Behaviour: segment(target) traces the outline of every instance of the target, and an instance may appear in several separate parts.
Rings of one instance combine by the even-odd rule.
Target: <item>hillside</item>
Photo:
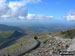
[[[54,32],[66,30],[70,29],[75,28],[75,26],[66,26],[53,24],[31,24],[33,25],[30,24],[28,25],[19,26],[19,28],[23,29],[27,32],[29,33],[34,32],[39,32],[37,33],[41,32],[39,33],[44,32]]]
[[[10,45],[11,45],[17,41],[15,40],[17,40],[23,36],[27,34],[23,32],[25,31],[24,30],[17,27],[11,26],[0,24],[0,49],[2,49]]]
[[[55,53],[60,52],[58,50],[59,48],[58,47],[59,43],[64,46],[64,48],[65,49],[61,48],[61,50],[66,50],[68,48],[65,47],[66,45],[70,45],[71,41],[71,39],[75,36],[74,32],[75,34],[75,29],[71,29],[71,30],[62,31],[50,33],[46,32],[40,33],[33,33],[35,32],[31,33],[26,34],[28,35],[21,36],[21,38],[18,37],[16,40],[15,37],[19,35],[20,34],[22,33],[15,31],[16,32],[12,34],[12,36],[16,36],[11,38],[13,41],[12,43],[13,43],[13,44],[9,46],[8,46],[5,48],[1,50],[0,51],[0,55],[9,55],[14,56],[12,55],[17,56],[23,54],[23,56],[27,56],[25,55],[30,56],[36,56],[34,55],[39,56],[46,56],[50,55],[51,56],[55,54],[53,53],[54,54],[48,54],[51,52],[55,52]],[[25,53],[25,51],[30,49],[34,47],[35,47],[36,43],[36,40],[33,39],[36,34],[38,36],[38,40],[42,43],[41,44],[38,48],[31,51],[27,53]],[[15,34],[18,33],[17,35]],[[55,55],[57,55],[56,53]],[[13,42],[16,42],[14,43]]]
[[[13,31],[0,31],[0,45],[4,42],[8,40],[8,38],[15,32]]]
[[[70,46],[72,43],[72,40],[75,36],[75,29],[69,29],[71,30],[62,31],[50,33],[49,34],[45,39],[46,40],[42,41],[42,43],[40,47],[35,50],[31,51],[32,52],[27,53],[24,55],[22,56],[62,56],[60,55],[61,51],[67,51]],[[73,44],[75,44],[75,40],[74,43]],[[75,47],[75,45],[73,46]],[[72,51],[75,49],[74,47],[74,49]],[[60,48],[60,46],[61,46],[61,47]],[[70,49],[70,51],[71,51],[71,50]]]
[[[10,30],[11,31],[17,31],[24,32],[26,31],[18,27],[14,26],[10,26],[2,24],[0,24],[0,30],[3,31],[1,30],[5,31],[3,30],[8,31]]]
[[[31,33],[29,34],[25,36],[25,35],[17,40],[14,44],[5,48],[0,51],[0,54],[7,53],[9,52],[13,55],[18,55],[22,52],[26,50],[29,50],[31,48],[35,47],[35,46],[37,42],[33,39],[35,35],[38,35],[40,41],[44,41],[46,39],[47,35],[46,33],[37,34],[33,33],[35,34]],[[9,50],[9,51],[8,52],[8,50]],[[19,52],[20,52],[20,53],[19,54]],[[16,54],[13,54],[14,53]]]
[[[52,35],[57,36],[59,35],[64,37],[65,38],[69,38],[73,39],[75,36],[75,29],[71,29],[66,31],[61,31],[52,33]]]

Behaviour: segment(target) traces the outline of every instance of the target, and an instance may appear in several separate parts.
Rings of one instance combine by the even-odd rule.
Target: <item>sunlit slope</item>
[[[71,38],[71,39],[75,37],[75,29],[71,29],[66,31],[55,32],[53,33],[54,37],[56,35],[61,35],[65,37],[66,38]]]
[[[7,52],[8,54],[8,52],[11,53],[13,56],[14,54],[12,53],[16,53],[20,54],[18,52],[20,52],[24,50],[25,52],[25,50],[29,50],[29,48],[31,48],[35,46],[37,42],[36,41],[35,39],[34,41],[34,36],[37,35],[39,40],[42,42],[43,41],[47,38],[47,33],[39,33],[41,34],[34,33],[30,33],[26,35],[17,40],[14,44],[5,48],[1,50],[0,51],[0,55],[2,53],[3,54]],[[18,50],[19,48],[19,51]],[[9,50],[10,51],[8,51],[8,50]]]
[[[20,38],[25,35],[27,34],[24,34],[18,31],[11,31],[9,31],[13,33],[10,33],[6,32],[7,36],[7,37],[1,37],[0,41],[2,38],[3,40],[1,41],[0,48],[1,49],[2,49],[9,46],[13,44]],[[7,33],[8,33],[8,34],[7,35]],[[3,33],[3,35],[4,35],[4,34]],[[8,35],[9,35],[10,36],[8,36]]]

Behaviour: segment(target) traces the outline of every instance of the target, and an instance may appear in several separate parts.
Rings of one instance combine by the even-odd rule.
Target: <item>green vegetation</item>
[[[28,35],[24,36],[17,40],[16,41],[14,44],[5,48],[0,51],[1,52],[7,51],[12,52],[10,51],[15,52],[16,49],[17,51],[17,48],[21,48],[21,45],[25,45],[23,44],[29,45],[27,44],[33,45],[28,42],[33,39],[35,35],[37,35],[40,41],[45,40],[47,38],[47,34],[49,33],[28,33]],[[34,42],[35,44],[35,41]]]
[[[25,46],[29,44],[31,47],[32,43],[29,43],[32,41],[34,43],[36,42],[31,40],[33,40],[34,36],[38,36],[38,39],[41,41],[43,41],[47,39],[48,35],[49,34],[55,36],[63,36],[65,38],[71,38],[71,40],[74,36],[75,38],[75,29],[70,29],[72,30],[62,31],[52,33],[44,32],[40,33],[36,33],[32,32],[33,33],[27,33],[27,35],[23,36],[22,37],[17,39],[13,45],[12,43],[12,45],[5,48],[1,50],[0,51],[1,52],[6,52],[4,51],[9,52],[17,52],[18,49],[22,49],[26,47]],[[0,43],[2,43],[8,41],[10,36],[15,32],[13,31],[0,31]]]
[[[48,33],[42,33],[38,35],[39,39],[39,40],[43,41],[41,40],[46,40],[48,36],[47,37]]]
[[[62,35],[63,35],[65,39],[66,38],[71,38],[71,39],[75,37],[75,29],[73,29],[65,31],[55,32],[51,34],[55,36]]]
[[[0,31],[0,44],[8,40],[10,36],[15,32],[13,31]]]

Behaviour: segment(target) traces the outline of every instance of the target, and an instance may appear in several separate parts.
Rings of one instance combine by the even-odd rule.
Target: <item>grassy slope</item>
[[[0,31],[0,44],[8,40],[8,38],[15,32],[13,31]]]
[[[39,38],[39,40],[43,41],[44,40],[47,38],[47,33],[43,33],[39,34],[35,33],[29,33],[28,35],[24,36],[16,41],[17,42],[12,45],[1,50],[1,52],[8,51],[8,50],[11,51],[12,49],[13,53],[17,48],[20,48],[20,45],[23,44],[28,43],[29,40],[33,39],[36,34]],[[29,42],[29,44],[30,44],[30,43]]]
[[[55,36],[58,35],[62,35],[66,38],[71,38],[71,39],[75,37],[75,29],[70,29],[72,30],[63,31],[51,33]]]
[[[33,38],[36,34],[39,38],[39,40],[42,40],[40,41],[45,40],[46,40],[48,33],[44,32],[46,33],[28,33],[28,35],[24,36],[16,41],[16,43],[14,43],[14,44],[10,46],[5,48],[6,49],[0,50],[0,51],[4,52],[5,51],[9,51],[7,50],[12,51],[10,50],[15,51],[17,47],[18,49],[20,45],[25,43],[29,43],[27,42],[31,39],[33,39]],[[57,32],[52,33],[52,35],[56,36],[61,35],[62,35],[66,38],[71,38],[75,37],[75,29],[72,29],[70,30]],[[10,34],[10,30],[8,33]],[[7,36],[8,36],[8,35],[7,34]],[[5,37],[4,36],[4,38],[5,38]]]

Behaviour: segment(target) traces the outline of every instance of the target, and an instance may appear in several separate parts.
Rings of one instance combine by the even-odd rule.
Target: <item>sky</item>
[[[48,20],[53,20],[51,19],[55,20],[68,21],[66,22],[70,21],[68,22],[74,22],[75,20],[75,0],[0,0],[0,22],[3,21],[1,22],[6,21],[11,20],[9,21],[18,20],[16,21],[20,20],[24,21],[23,20],[25,21],[26,20],[41,20],[39,21]]]

